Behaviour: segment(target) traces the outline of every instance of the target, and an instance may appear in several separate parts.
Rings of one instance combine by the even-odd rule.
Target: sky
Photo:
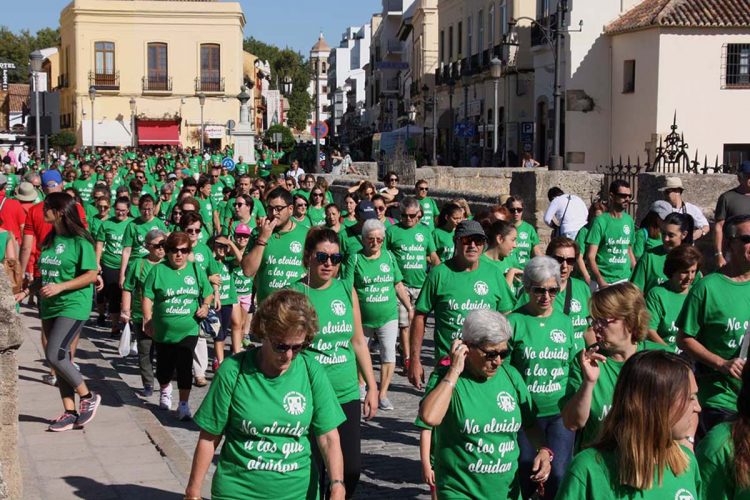
[[[245,36],[252,36],[264,42],[283,47],[287,46],[307,55],[322,31],[327,41],[332,47],[337,46],[342,33],[348,26],[359,26],[368,22],[372,14],[381,10],[382,1],[375,0],[240,0],[246,19]],[[15,32],[25,29],[35,32],[43,27],[57,27],[59,23],[59,12],[69,3],[64,0],[25,0],[21,2],[13,2],[13,9],[3,9],[0,23]]]

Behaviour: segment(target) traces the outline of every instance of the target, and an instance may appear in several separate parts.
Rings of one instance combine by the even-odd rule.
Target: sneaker
[[[208,383],[205,377],[196,377],[195,380],[195,385],[198,387],[205,387]]]
[[[42,376],[42,378],[43,382],[47,384],[52,386],[56,386],[57,384],[57,378],[55,375],[51,374],[46,374]]]
[[[101,402],[101,396],[97,393],[92,392],[91,398],[82,398],[80,401],[79,410],[79,414],[77,422],[77,426],[84,426],[94,419],[98,408]]]
[[[384,399],[380,399],[378,407],[381,410],[387,411],[394,410],[394,406],[393,405],[388,398],[382,398]]]
[[[180,401],[178,405],[177,416],[180,421],[188,421],[192,419],[192,415],[187,401]]]
[[[212,369],[214,373],[218,370],[220,364],[218,359],[216,358],[214,358],[212,364]]]
[[[144,398],[149,398],[153,396],[153,386],[151,385],[145,384],[141,393]]]
[[[137,341],[132,341],[130,347],[129,355],[131,356],[135,356],[138,354]]]
[[[80,372],[80,367],[77,363],[73,362],[71,362],[76,369],[76,370]]]
[[[106,318],[105,316],[100,314],[97,319],[96,324],[99,327],[104,327],[106,324]]]
[[[48,428],[49,431],[56,432],[61,432],[73,429],[76,425],[78,419],[78,415],[65,412],[54,420],[51,423]]]
[[[361,385],[359,385],[359,396],[360,402],[364,402],[366,397],[367,392],[365,383]]]
[[[242,346],[243,348],[247,348],[252,345],[252,341],[250,335],[245,335],[242,340]]]
[[[171,410],[172,404],[172,387],[170,383],[167,387],[160,389],[160,400],[159,405],[160,409],[167,410]]]

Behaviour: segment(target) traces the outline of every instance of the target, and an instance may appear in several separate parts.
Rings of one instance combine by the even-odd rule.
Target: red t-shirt
[[[40,277],[40,272],[37,264],[38,257],[41,253],[41,246],[44,240],[52,229],[52,225],[44,220],[43,202],[40,202],[30,208],[27,213],[24,228],[24,235],[32,235],[35,239],[35,244],[30,257],[30,266],[33,261],[34,277]],[[88,228],[84,207],[77,203],[77,210],[84,226]]]
[[[2,208],[0,211],[0,226],[13,234],[19,244],[21,243],[21,227],[24,225],[26,217],[26,213],[18,200],[6,198],[6,191],[0,191],[0,204],[2,204]]]

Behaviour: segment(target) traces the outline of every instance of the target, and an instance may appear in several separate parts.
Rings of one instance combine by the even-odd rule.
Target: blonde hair
[[[633,343],[642,342],[646,337],[650,319],[642,293],[638,287],[629,282],[622,282],[599,290],[591,296],[590,313],[593,318],[606,318],[621,319],[629,331]]]
[[[318,330],[318,317],[316,312],[305,295],[296,291],[285,289],[272,294],[260,303],[251,323],[251,330],[258,339],[263,340],[276,336],[284,336],[305,333],[305,342],[311,342]]]

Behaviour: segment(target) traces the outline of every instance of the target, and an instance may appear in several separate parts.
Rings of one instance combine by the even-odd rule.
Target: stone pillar
[[[235,140],[234,147],[234,160],[237,161],[240,156],[243,157],[244,162],[250,165],[255,165],[256,161],[255,154],[255,133],[253,125],[250,118],[250,112],[248,102],[251,98],[247,91],[246,87],[242,85],[241,92],[237,97],[240,102],[240,120],[231,133]]]
[[[10,498],[11,499],[22,498],[22,481],[18,453],[18,369],[16,353],[23,340],[20,320],[15,310],[15,303],[8,278],[3,269],[0,273],[0,499]]]

